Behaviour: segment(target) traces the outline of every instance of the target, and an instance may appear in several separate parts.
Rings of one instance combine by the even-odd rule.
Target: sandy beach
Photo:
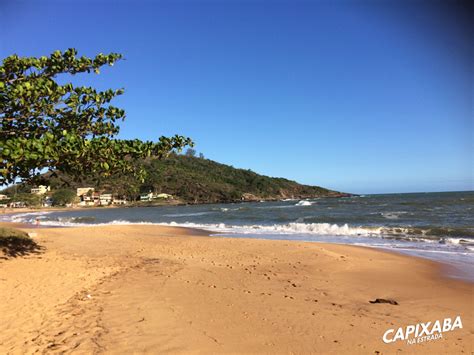
[[[0,305],[0,353],[138,353],[295,353],[362,353],[366,354],[408,352],[429,353],[471,353],[473,349],[473,284],[443,277],[440,265],[430,261],[365,248],[329,244],[209,237],[202,231],[179,228],[148,226],[109,226],[76,228],[26,228],[41,247],[36,253],[21,257],[0,259],[0,293],[3,299]],[[403,339],[386,345],[381,337],[388,329],[456,317],[461,316],[463,328],[443,333],[441,339],[410,345]],[[399,305],[368,302],[377,298],[395,300]]]

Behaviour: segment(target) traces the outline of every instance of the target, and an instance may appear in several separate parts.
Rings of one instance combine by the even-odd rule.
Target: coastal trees
[[[15,54],[4,59],[0,69],[0,185],[11,183],[18,179],[33,181],[47,170],[64,173],[75,178],[91,174],[106,177],[116,174],[131,174],[143,181],[145,171],[133,161],[151,156],[160,158],[175,150],[179,150],[193,143],[189,138],[177,135],[172,137],[160,137],[157,142],[148,141],[116,139],[119,129],[118,122],[125,118],[125,111],[110,104],[115,97],[123,93],[123,89],[98,91],[92,87],[74,85],[65,79],[78,74],[94,72],[99,75],[100,68],[106,65],[112,66],[123,57],[120,53],[112,53],[107,55],[99,54],[93,58],[83,56],[78,58],[76,49],[69,49],[63,52],[56,51],[47,57],[20,57]]]
[[[186,156],[191,157],[195,157],[196,155],[196,150],[192,148],[188,148],[185,153]]]
[[[19,202],[23,203],[28,207],[39,207],[41,206],[42,198],[40,195],[32,194],[28,192],[21,192],[11,196],[10,201],[11,202]]]
[[[64,206],[74,202],[76,199],[76,195],[75,191],[68,189],[59,189],[54,192],[51,197],[52,199],[53,205],[58,206]]]

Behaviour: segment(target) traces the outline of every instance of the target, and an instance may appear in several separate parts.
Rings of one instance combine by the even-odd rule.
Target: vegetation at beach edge
[[[193,144],[190,138],[178,135],[171,137],[160,136],[156,142],[136,139],[118,139],[119,127],[118,122],[125,119],[125,111],[111,104],[114,98],[124,93],[123,88],[100,91],[91,86],[79,86],[68,80],[79,74],[98,73],[104,65],[112,66],[123,58],[120,53],[100,54],[90,58],[85,56],[78,57],[76,49],[71,48],[63,52],[56,50],[48,56],[34,57],[21,57],[14,55],[5,58],[0,66],[0,185],[11,184],[18,180],[35,182],[41,179],[45,170],[64,173],[77,179],[91,173],[105,177],[125,173],[132,174],[138,179],[143,180],[145,172],[132,162],[138,159],[149,157],[161,158],[172,152]]]
[[[0,227],[0,256],[3,254],[4,257],[13,257],[26,255],[32,253],[37,253],[40,249],[37,243],[30,238],[27,233],[17,229],[13,228],[4,227]]]
[[[28,206],[42,205],[45,198],[29,194],[31,186],[50,185],[52,189],[48,196],[55,205],[67,205],[74,202],[76,187],[92,186],[100,192],[122,197],[128,201],[137,201],[143,193],[165,193],[173,196],[173,203],[208,203],[336,196],[338,193],[320,187],[301,185],[287,179],[264,176],[248,170],[235,168],[206,159],[190,147],[186,155],[177,154],[184,148],[193,146],[193,141],[186,136],[159,137],[157,141],[126,140],[117,138],[120,128],[118,123],[126,118],[124,110],[112,105],[112,100],[125,92],[122,88],[99,91],[91,86],[75,85],[73,79],[76,75],[99,74],[104,66],[113,66],[124,58],[120,53],[99,54],[94,57],[78,56],[75,48],[64,51],[55,51],[48,56],[34,57],[23,57],[12,55],[4,59],[0,67],[0,185],[15,184],[6,190],[9,201]]]
[[[94,187],[96,191],[100,191],[123,197],[129,201],[138,201],[142,193],[165,193],[173,196],[172,203],[217,203],[268,200],[275,200],[293,198],[338,197],[344,194],[317,186],[302,185],[287,179],[264,176],[247,169],[239,169],[207,159],[203,155],[197,156],[190,154],[183,155],[171,153],[166,159],[148,159],[137,162],[146,172],[144,182],[131,175],[124,174],[104,178],[99,175],[90,175],[85,177],[79,182],[72,177],[62,173],[47,173],[45,177],[52,189],[51,197],[59,202],[73,201],[74,192],[77,188],[87,186]],[[2,192],[12,196],[16,195],[18,201],[27,198],[33,202],[38,200],[28,195],[33,185],[25,183],[8,188]]]

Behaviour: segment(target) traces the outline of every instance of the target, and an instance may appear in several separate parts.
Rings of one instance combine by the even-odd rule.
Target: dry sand
[[[473,349],[473,285],[441,277],[439,263],[358,247],[311,243],[206,237],[205,233],[186,229],[151,226],[108,226],[87,228],[29,229],[38,234],[34,238],[43,248],[39,254],[0,260],[0,352],[9,354],[70,352],[82,354],[97,353],[127,354],[134,353],[339,353],[391,353],[400,352],[437,353],[471,353]],[[382,343],[382,335],[387,329],[457,316],[461,316],[464,327],[444,334],[442,339],[409,346],[403,341],[387,344]],[[377,298],[395,299],[400,305],[368,303]]]

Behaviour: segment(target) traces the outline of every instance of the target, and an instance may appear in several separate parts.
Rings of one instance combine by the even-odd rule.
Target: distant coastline
[[[24,183],[9,187],[0,192],[11,197],[18,194],[23,194],[26,199],[30,193],[41,193],[44,198],[51,198],[59,190],[67,190],[73,195],[77,196],[83,204],[103,204],[107,199],[106,204],[113,204],[115,199],[120,204],[138,204],[145,207],[144,201],[149,201],[149,205],[184,205],[270,201],[278,201],[286,199],[307,199],[325,197],[345,197],[354,196],[353,194],[331,190],[323,187],[300,184],[289,179],[271,177],[259,174],[247,169],[240,169],[200,157],[173,154],[164,160],[154,159],[137,163],[146,170],[146,177],[144,181],[140,181],[132,176],[124,175],[116,175],[101,179],[95,176],[84,176],[79,182],[73,177],[58,172],[54,173],[50,172],[43,175],[37,185],[30,183]],[[160,196],[165,196],[165,198],[156,198]]]
[[[243,200],[227,201],[227,200],[215,202],[194,202],[190,201],[186,202],[176,200],[146,202],[134,201],[124,205],[82,206],[78,205],[68,206],[54,206],[48,207],[44,206],[32,207],[21,207],[17,208],[7,207],[1,209],[3,215],[33,212],[39,212],[37,211],[45,212],[85,210],[100,210],[105,209],[128,208],[151,207],[178,206],[207,205],[218,204],[232,204],[262,202],[275,202],[284,201],[286,199],[276,198],[266,198],[268,199]],[[344,193],[335,192],[337,193],[327,196],[308,196],[291,198],[286,200],[296,200],[294,201],[319,198],[339,198],[360,196],[356,194]]]

